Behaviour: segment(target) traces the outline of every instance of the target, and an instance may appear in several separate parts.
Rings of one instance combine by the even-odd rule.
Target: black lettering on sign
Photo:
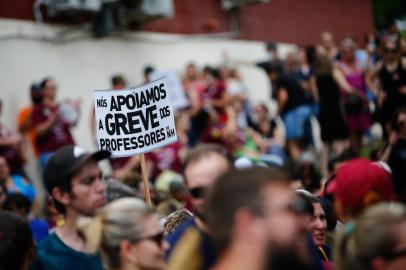
[[[130,142],[130,138],[125,138],[123,139],[124,143],[124,150],[129,151],[127,150],[131,150]]]
[[[129,110],[134,110],[136,107],[136,103],[135,96],[130,94],[126,96],[126,105]]]
[[[154,105],[149,107],[146,109],[147,118],[147,122],[151,121],[151,128],[155,128],[159,126],[159,121],[157,120],[158,116],[157,111],[157,107],[158,106]],[[148,129],[144,124],[145,130],[147,130]]]
[[[166,97],[166,90],[164,88],[164,83],[161,83],[159,86],[159,90],[161,95],[160,96],[161,99],[165,99]]]
[[[173,129],[169,129],[167,126],[166,130],[167,128],[166,132],[167,134],[166,135],[168,138],[176,136],[175,135],[175,130]]]
[[[124,105],[126,105],[126,100],[125,96],[121,95],[118,95],[117,98],[117,102],[119,109],[119,111],[121,111],[121,107]]]
[[[117,135],[121,135],[121,130],[125,135],[130,134],[127,128],[127,119],[126,115],[119,113],[118,113],[116,114],[115,115],[116,129],[116,133]]]
[[[119,109],[115,100],[115,98],[113,95],[111,98],[110,109],[110,111],[120,111],[120,109]]]
[[[136,139],[136,137],[131,137],[131,139],[130,139],[132,147],[131,148],[135,150],[136,149],[138,148],[138,143]]]
[[[109,113],[108,113],[105,118],[105,124],[106,130],[109,135],[114,135],[115,133],[115,126],[114,122],[111,122],[111,121],[113,118],[113,114]]]
[[[103,139],[98,140],[100,141],[99,145],[100,145],[101,150],[107,150],[103,147],[105,147],[105,140]]]
[[[129,126],[129,131],[131,134],[138,133],[142,131],[141,127],[139,127],[140,121],[138,117],[138,116],[143,113],[140,111],[134,111],[136,112],[131,112],[127,114],[128,118]]]
[[[126,135],[140,133],[140,132],[155,128],[159,126],[157,107],[155,104],[145,109],[145,115],[142,110],[129,112],[125,114],[123,113],[108,113],[105,118],[105,124],[106,130],[109,135]],[[99,125],[100,128],[100,122]]]
[[[153,100],[151,101],[155,102],[154,92],[154,88],[150,88],[152,89],[147,89],[146,92],[146,96],[148,100]]]
[[[107,107],[107,100],[102,97],[101,98],[96,100],[96,106],[99,107]]]
[[[160,115],[161,119],[165,118],[171,115],[170,111],[168,106],[166,106],[164,107],[159,109],[160,113]]]
[[[141,92],[140,102],[139,106],[141,109],[141,107],[149,105],[149,101],[145,95],[144,92]]]
[[[105,139],[101,138],[99,140],[99,145],[102,150],[115,151],[121,151],[125,150],[127,151],[145,147],[153,145],[161,142],[165,140],[166,136],[164,127],[150,132],[137,137],[135,136],[128,138],[114,138],[110,139],[106,138]],[[172,134],[169,136],[174,136],[175,132],[172,128],[170,131],[168,127],[167,131],[169,135],[170,132]]]
[[[99,122],[98,127],[99,130],[103,130],[102,120],[100,118]]]
[[[162,139],[160,140],[162,141],[166,139],[166,134],[165,136],[164,128],[161,128],[159,131],[160,135]]]

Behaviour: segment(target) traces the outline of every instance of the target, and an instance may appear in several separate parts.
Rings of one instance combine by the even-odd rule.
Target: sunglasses
[[[403,128],[405,126],[406,122],[404,121],[399,121],[397,124],[399,128]]]
[[[163,232],[160,232],[154,235],[148,236],[138,238],[132,242],[136,243],[142,241],[149,240],[155,242],[158,246],[162,246],[162,243],[164,239],[164,235]]]
[[[197,187],[195,188],[189,189],[189,191],[192,197],[196,199],[199,199],[204,197],[205,188],[201,187]]]

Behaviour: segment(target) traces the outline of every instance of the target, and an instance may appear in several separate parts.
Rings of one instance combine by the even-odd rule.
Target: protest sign
[[[99,149],[111,151],[113,157],[123,157],[141,154],[141,167],[144,185],[144,195],[149,206],[152,205],[149,188],[148,176],[145,161],[144,153],[149,152],[155,149],[177,141],[177,136],[175,126],[174,115],[168,92],[168,83],[165,77],[136,88],[125,90],[94,91],[95,113],[97,141]]]
[[[109,150],[113,157],[117,157],[132,156],[138,154],[145,153],[174,142],[178,139],[175,128],[174,114],[171,105],[168,92],[168,84],[165,78],[160,79],[136,88],[125,90],[113,90],[101,91],[95,90],[94,95],[97,142],[100,150]]]

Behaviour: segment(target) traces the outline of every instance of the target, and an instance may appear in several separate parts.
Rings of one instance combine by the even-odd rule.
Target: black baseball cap
[[[50,194],[53,188],[58,186],[58,184],[61,180],[66,178],[79,169],[90,160],[96,161],[96,162],[110,157],[111,153],[108,151],[102,150],[91,153],[87,152],[82,147],[76,146],[70,145],[72,146],[65,146],[57,150],[50,158],[46,164],[44,170],[44,182],[47,190]]]

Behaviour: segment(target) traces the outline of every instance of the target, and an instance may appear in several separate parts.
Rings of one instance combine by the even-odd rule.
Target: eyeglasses
[[[160,232],[154,235],[148,236],[137,238],[137,239],[133,241],[135,243],[146,240],[149,240],[155,242],[158,246],[162,246],[162,243],[164,239],[164,235],[163,232]]]
[[[197,187],[195,188],[189,189],[189,191],[192,197],[196,199],[198,199],[203,198],[204,194],[205,188],[201,187]]]

